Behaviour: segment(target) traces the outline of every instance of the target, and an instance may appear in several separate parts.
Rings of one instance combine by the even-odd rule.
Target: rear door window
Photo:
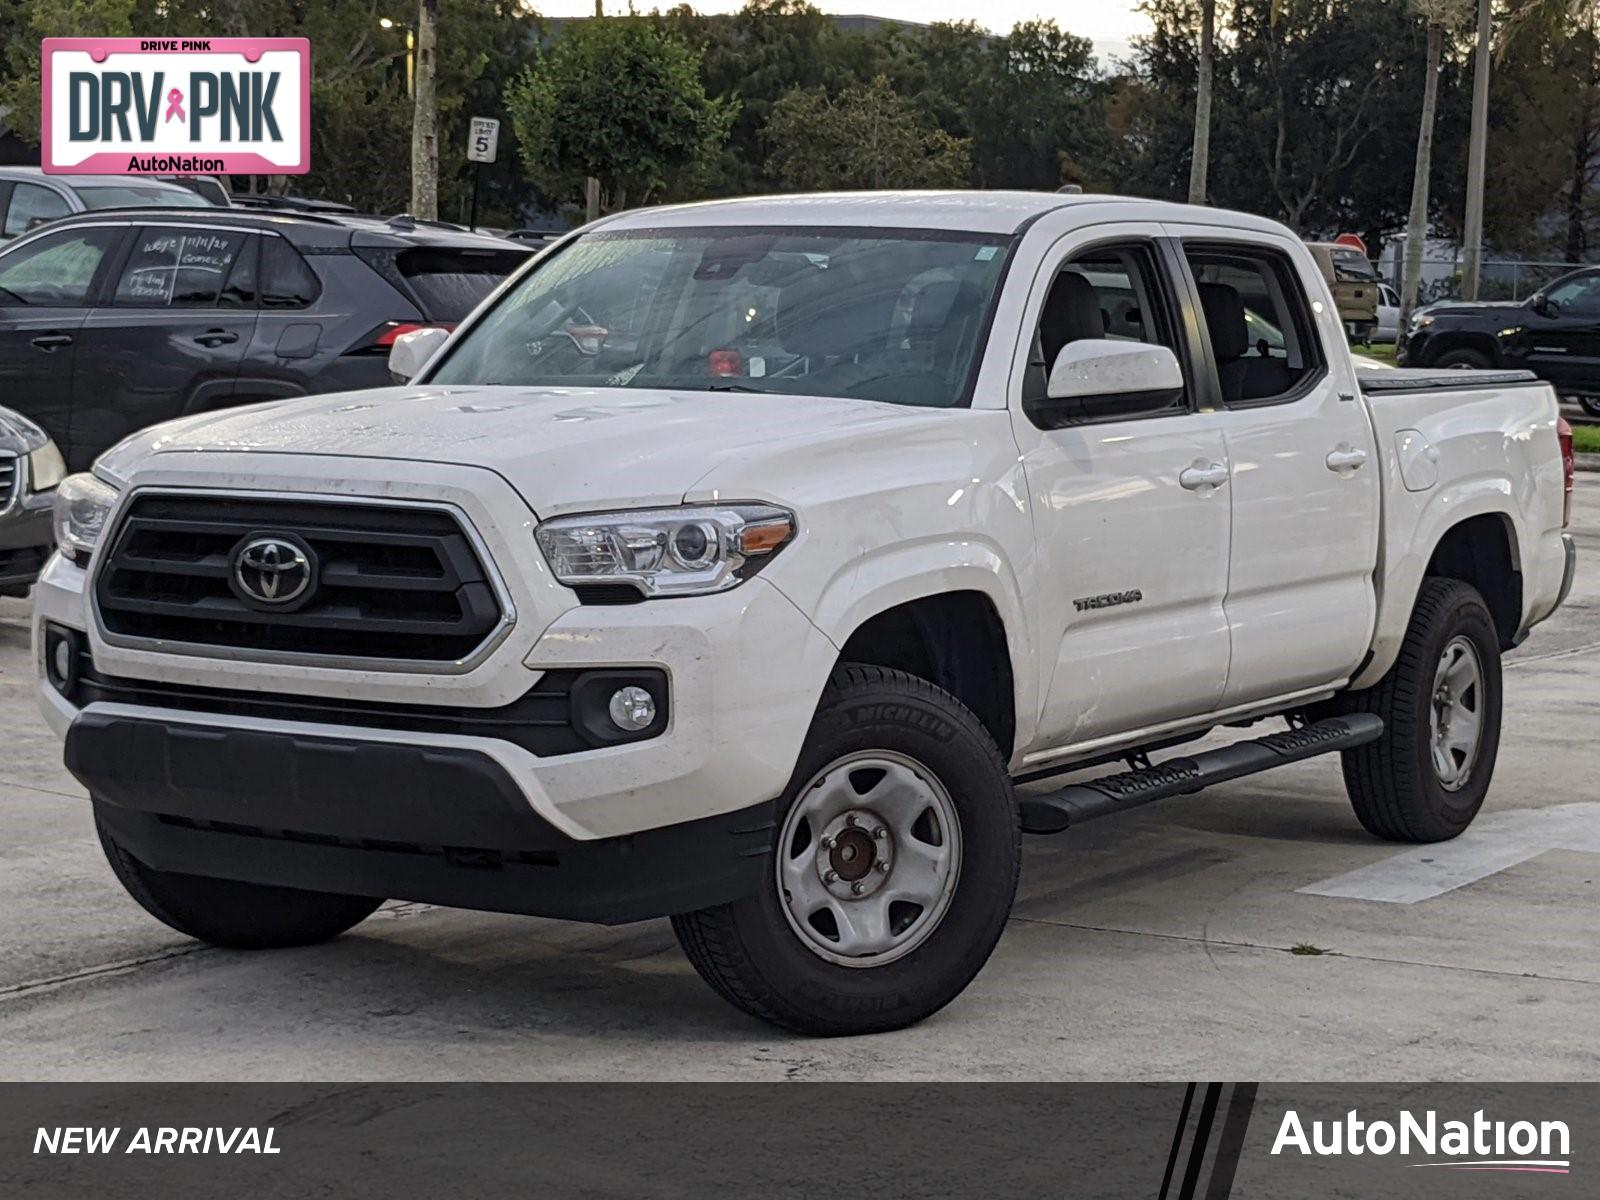
[[[397,256],[396,265],[416,299],[424,317],[432,321],[458,322],[471,312],[502,280],[526,260],[527,254],[521,251],[467,251],[444,248],[417,248],[404,251]]]
[[[1251,244],[1187,244],[1186,257],[1193,273],[1225,403],[1231,406],[1272,403],[1294,399],[1321,370],[1321,359],[1305,291],[1287,258],[1275,251]]]
[[[233,231],[147,227],[139,230],[131,251],[119,277],[113,301],[117,306],[138,307],[200,308],[239,307],[235,302],[223,303],[223,292],[248,240],[246,233]]]
[[[1336,247],[1330,252],[1336,281],[1374,282],[1377,278],[1377,273],[1371,262],[1357,250],[1352,247]]]

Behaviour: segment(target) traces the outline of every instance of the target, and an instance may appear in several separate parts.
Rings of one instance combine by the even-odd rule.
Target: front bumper
[[[0,594],[21,594],[34,584],[50,553],[53,541],[52,514],[54,491],[27,493],[0,513]]]
[[[584,841],[568,838],[533,811],[505,768],[478,750],[371,742],[349,737],[215,727],[96,711],[92,708],[75,719],[66,738],[66,765],[93,795],[97,818],[122,847],[152,869],[307,889],[614,924],[686,912],[739,898],[754,891],[770,866],[773,802],[623,837]]]

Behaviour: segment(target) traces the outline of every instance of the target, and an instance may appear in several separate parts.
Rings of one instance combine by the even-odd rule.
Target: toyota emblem
[[[255,605],[271,608],[282,608],[304,598],[314,584],[314,571],[310,551],[300,543],[281,536],[259,536],[243,542],[235,551],[232,560],[232,580],[242,598]]]

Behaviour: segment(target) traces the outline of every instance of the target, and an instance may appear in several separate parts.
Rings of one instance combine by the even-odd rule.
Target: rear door
[[[1348,678],[1370,647],[1376,608],[1374,577],[1378,549],[1380,465],[1373,430],[1355,384],[1337,313],[1308,251],[1292,239],[1205,226],[1173,226],[1197,297],[1231,471],[1231,551],[1225,607],[1231,634],[1232,658],[1223,708],[1306,691]]]
[[[179,415],[226,406],[232,401],[239,363],[256,325],[257,238],[247,229],[220,227],[146,225],[137,227],[105,301],[91,312],[83,326],[75,369],[72,427],[74,456],[85,462],[130,433]]]
[[[113,226],[80,226],[39,235],[0,254],[0,401],[38,423],[50,434],[69,461],[83,461],[72,453],[70,419],[74,364],[80,352],[79,337],[94,298],[107,279],[126,228]]]

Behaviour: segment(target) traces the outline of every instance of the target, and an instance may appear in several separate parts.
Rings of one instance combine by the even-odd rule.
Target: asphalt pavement
[[[1494,786],[1480,822],[1459,842],[1421,849],[1374,842],[1354,822],[1333,759],[1312,761],[1098,822],[1057,839],[1029,839],[1016,913],[992,961],[962,998],[916,1029],[834,1042],[790,1037],[731,1010],[692,974],[664,921],[609,929],[395,903],[327,946],[256,954],[205,949],[156,923],[120,891],[97,848],[85,799],[33,705],[26,604],[0,600],[0,1059],[6,1079],[257,1080],[646,1079],[1156,1079],[1205,1077],[1310,1080],[1596,1079],[1600,1068],[1600,797],[1600,485],[1581,475],[1575,522],[1581,566],[1568,606],[1507,659],[1504,735]]]

